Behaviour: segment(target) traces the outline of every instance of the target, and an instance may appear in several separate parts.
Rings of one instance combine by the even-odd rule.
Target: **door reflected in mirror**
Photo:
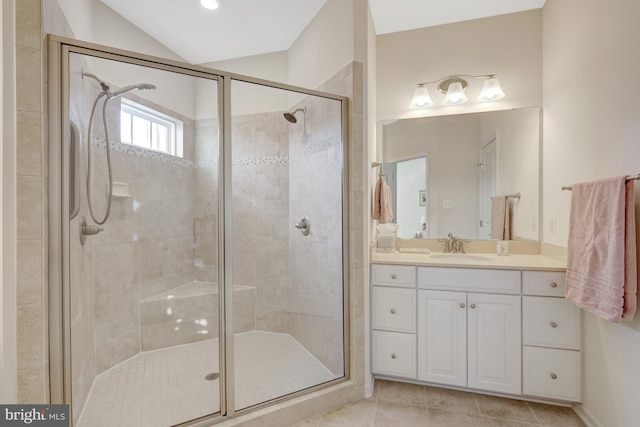
[[[536,107],[512,110],[445,116],[403,119],[381,124],[381,142],[384,171],[393,194],[394,220],[399,225],[398,238],[442,238],[451,233],[465,239],[491,239],[491,197],[519,193],[521,198],[509,198],[511,240],[539,240],[540,188],[540,109]]]
[[[403,225],[398,229],[397,237],[406,239],[415,238],[428,238],[428,220],[427,171],[427,158],[424,156],[391,163],[384,163],[383,167],[386,174],[387,183],[391,187],[393,208],[396,218],[396,223]]]

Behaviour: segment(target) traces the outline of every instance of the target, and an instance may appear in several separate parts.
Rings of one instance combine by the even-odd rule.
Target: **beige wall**
[[[637,19],[640,14],[640,3],[633,0],[609,2],[590,0],[547,0],[543,13],[544,31],[544,148],[544,241],[565,246],[567,241],[570,194],[560,189],[562,185],[640,172],[640,127],[638,99],[640,83],[635,77],[640,69],[640,59],[635,52],[640,43]],[[640,315],[630,322],[613,324],[585,312],[584,321],[584,403],[582,408],[599,427],[625,427],[639,424],[637,398],[640,394],[640,365],[637,360],[640,349]],[[623,83],[618,91],[604,82],[612,76],[621,76]],[[549,233],[548,221],[553,214],[557,219],[557,233]],[[640,185],[636,182],[636,218],[640,210]]]
[[[317,87],[353,61],[354,57],[354,1],[334,0],[329,0],[289,49],[289,83],[304,87]]]
[[[542,15],[541,10],[523,12],[383,35],[378,37],[378,71],[377,87],[378,107],[377,120],[452,114],[536,106],[542,105],[541,87],[542,81],[541,47],[542,31],[541,21]],[[435,105],[429,109],[413,110],[408,107],[418,83],[437,80],[452,74],[466,74],[477,75],[496,73],[507,96],[500,101],[489,103],[476,103],[475,99],[481,87],[480,81],[471,81],[467,91],[470,101],[462,106],[440,106],[442,97],[431,84],[429,89]]]

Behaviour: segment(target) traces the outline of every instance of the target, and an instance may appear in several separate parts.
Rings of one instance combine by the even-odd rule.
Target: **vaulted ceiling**
[[[202,7],[199,0],[100,0],[132,23],[189,62],[195,64],[211,62],[227,59],[287,50],[328,0],[222,0],[222,6],[216,10],[209,10]],[[544,5],[544,0],[369,0],[376,33],[383,34],[539,8]]]

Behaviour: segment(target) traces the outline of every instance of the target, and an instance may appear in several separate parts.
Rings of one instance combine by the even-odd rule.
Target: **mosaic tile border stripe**
[[[342,140],[341,136],[332,136],[316,144],[306,147],[298,153],[294,154],[277,156],[256,156],[239,159],[233,157],[232,162],[232,166],[247,166],[277,164],[286,164],[296,160],[303,159],[327,150],[332,147],[341,145]],[[190,168],[208,168],[217,166],[217,162],[211,160],[203,161],[195,161],[178,157],[155,151],[117,142],[110,143],[111,149],[115,152],[130,154],[144,158],[168,163],[180,165]],[[92,145],[98,148],[106,148],[106,140],[102,138],[92,137]]]

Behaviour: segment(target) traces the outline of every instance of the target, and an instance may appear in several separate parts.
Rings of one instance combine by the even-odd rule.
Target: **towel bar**
[[[628,176],[626,179],[627,181],[634,180],[640,180],[640,174],[635,174],[637,175]],[[572,186],[561,186],[562,190],[566,190],[570,191],[572,190]]]

